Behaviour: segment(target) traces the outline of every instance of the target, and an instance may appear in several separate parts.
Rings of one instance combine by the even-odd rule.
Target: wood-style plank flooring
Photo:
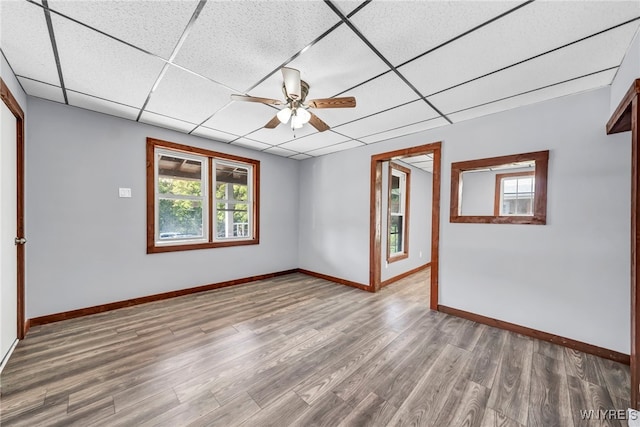
[[[579,410],[622,409],[628,408],[629,367],[570,349],[428,310],[428,270],[412,275],[373,294],[297,273],[253,283],[171,299],[32,328],[16,349],[1,376],[0,421],[1,426],[354,426],[418,425],[423,426],[574,426],[627,425],[623,420],[591,421],[582,420]]]

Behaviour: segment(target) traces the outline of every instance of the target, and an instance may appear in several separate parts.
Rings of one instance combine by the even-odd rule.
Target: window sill
[[[252,245],[259,244],[259,239],[255,239],[215,242],[211,242],[187,244],[171,245],[151,246],[147,247],[147,254],[173,252],[190,250],[207,249],[225,247]]]
[[[450,216],[450,223],[477,223],[500,224],[518,224],[541,225],[546,225],[546,217],[538,216]]]
[[[387,263],[391,263],[405,259],[406,259],[409,257],[408,253],[401,253],[403,254],[394,255],[390,257],[387,257]]]

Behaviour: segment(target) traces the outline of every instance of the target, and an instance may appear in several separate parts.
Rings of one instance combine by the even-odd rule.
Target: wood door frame
[[[414,156],[424,154],[433,154],[432,207],[431,240],[431,272],[430,295],[430,309],[438,310],[439,243],[440,225],[441,163],[441,141],[433,143],[372,155],[371,160],[370,207],[370,287],[372,292],[377,292],[381,286],[381,270],[382,250],[381,245],[382,223],[382,162],[390,161],[400,157]]]
[[[630,372],[631,376],[630,387],[631,391],[630,404],[631,408],[638,410],[640,406],[640,318],[638,311],[640,304],[640,275],[638,271],[638,266],[640,259],[640,174],[639,169],[640,157],[640,98],[640,78],[635,80],[612,115],[606,126],[607,135],[631,130],[631,165],[631,289],[631,335],[630,358]]]
[[[4,103],[15,117],[17,127],[16,131],[17,157],[16,171],[17,177],[17,224],[16,237],[22,238],[25,236],[24,231],[24,113],[17,101],[1,77],[0,80],[0,97]],[[27,326],[25,319],[24,294],[25,274],[25,260],[24,245],[17,245],[17,338],[21,340],[26,335]]]

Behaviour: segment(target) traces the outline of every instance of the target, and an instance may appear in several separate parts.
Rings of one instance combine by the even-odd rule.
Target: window
[[[500,174],[496,174],[495,213],[496,216],[533,216],[534,208],[535,179],[533,170],[529,172],[520,172]]]
[[[395,163],[390,162],[389,167],[388,217],[387,244],[388,248],[387,255],[387,261],[391,262],[406,258],[408,257],[408,235],[409,197],[410,169],[401,166]]]
[[[258,244],[259,161],[148,138],[147,143],[147,252],[150,253],[253,244]]]

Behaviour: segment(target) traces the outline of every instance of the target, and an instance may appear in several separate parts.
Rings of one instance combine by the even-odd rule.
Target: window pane
[[[517,214],[522,215],[531,215],[532,213],[532,199],[530,198],[522,198],[517,200]]]
[[[216,203],[216,234],[217,238],[225,238],[246,237],[250,236],[250,225],[248,205],[245,203]]]
[[[402,252],[403,246],[402,247],[403,231],[403,216],[391,216],[389,231],[389,239],[390,253],[393,254]]]
[[[532,184],[533,179],[529,177],[530,178],[521,178],[517,180],[517,189],[518,193],[530,193],[533,191]]]
[[[170,194],[188,196],[202,196],[202,188],[201,184],[202,176],[202,162],[197,160],[186,159],[164,155],[160,155],[158,163],[158,193],[162,195],[166,195]]]
[[[517,179],[504,179],[503,182],[503,193],[517,193]]]
[[[401,213],[401,197],[400,176],[391,175],[391,191],[389,203],[390,203],[390,208],[392,213]]]
[[[203,237],[203,218],[202,201],[162,199],[159,200],[159,240],[195,238]]]
[[[233,165],[217,164],[216,167],[216,198],[219,199],[245,201],[249,200],[248,193],[249,193],[248,180],[248,168]]]

